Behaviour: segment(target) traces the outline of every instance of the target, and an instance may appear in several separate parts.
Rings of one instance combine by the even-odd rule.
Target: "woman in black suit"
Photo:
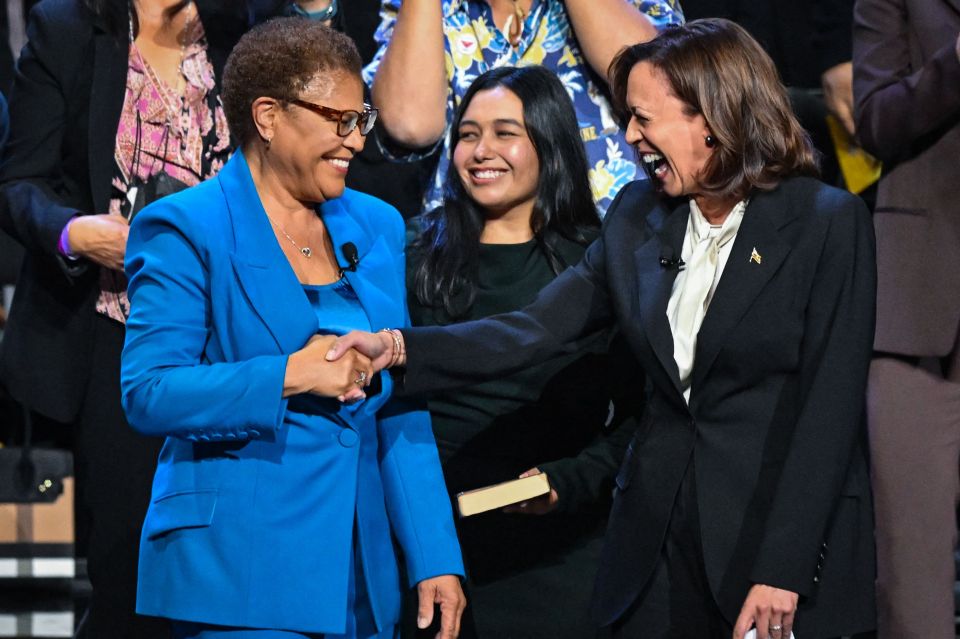
[[[626,186],[608,213],[602,233],[579,265],[561,275],[526,309],[492,319],[451,326],[344,336],[327,356],[335,359],[344,347],[358,346],[380,366],[404,366],[407,393],[447,388],[517,370],[555,354],[576,350],[583,335],[616,323],[646,371],[650,393],[643,418],[620,471],[592,608],[598,621],[623,637],[742,637],[754,626],[760,639],[833,637],[871,629],[874,623],[872,514],[863,445],[862,408],[873,332],[875,295],[874,245],[868,212],[858,199],[805,176],[816,171],[809,143],[796,121],[770,59],[745,31],[726,20],[695,21],[623,51],[611,68],[615,95],[629,120],[627,136],[640,155],[652,180]]]

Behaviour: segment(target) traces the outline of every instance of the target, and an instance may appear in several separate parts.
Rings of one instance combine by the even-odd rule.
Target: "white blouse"
[[[747,200],[742,200],[735,205],[722,225],[712,225],[706,220],[695,201],[690,199],[690,212],[681,254],[684,265],[675,279],[666,311],[674,342],[674,354],[685,399],[689,402],[691,387],[691,377],[698,333],[731,251],[747,205]]]

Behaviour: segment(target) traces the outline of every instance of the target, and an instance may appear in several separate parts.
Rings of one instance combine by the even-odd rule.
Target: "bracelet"
[[[60,234],[57,249],[60,254],[70,260],[74,261],[80,258],[71,249],[69,238],[69,230],[72,224],[78,219],[78,214],[68,220]]]
[[[389,334],[393,341],[393,350],[390,363],[387,366],[387,368],[393,368],[401,359],[405,354],[403,337],[398,329],[384,328],[379,332],[384,332]]]

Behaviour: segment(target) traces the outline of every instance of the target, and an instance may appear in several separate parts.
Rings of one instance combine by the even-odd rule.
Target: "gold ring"
[[[361,387],[365,383],[367,379],[367,375],[366,371],[360,371],[358,375],[357,379],[354,380],[354,383]]]

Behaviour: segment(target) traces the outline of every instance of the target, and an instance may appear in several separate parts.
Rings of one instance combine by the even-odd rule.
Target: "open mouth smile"
[[[655,152],[640,153],[641,162],[644,169],[650,178],[662,181],[670,170],[669,163],[662,154]]]
[[[486,168],[482,169],[472,169],[468,171],[472,179],[476,182],[490,182],[506,174],[508,172],[503,169],[493,169]]]

